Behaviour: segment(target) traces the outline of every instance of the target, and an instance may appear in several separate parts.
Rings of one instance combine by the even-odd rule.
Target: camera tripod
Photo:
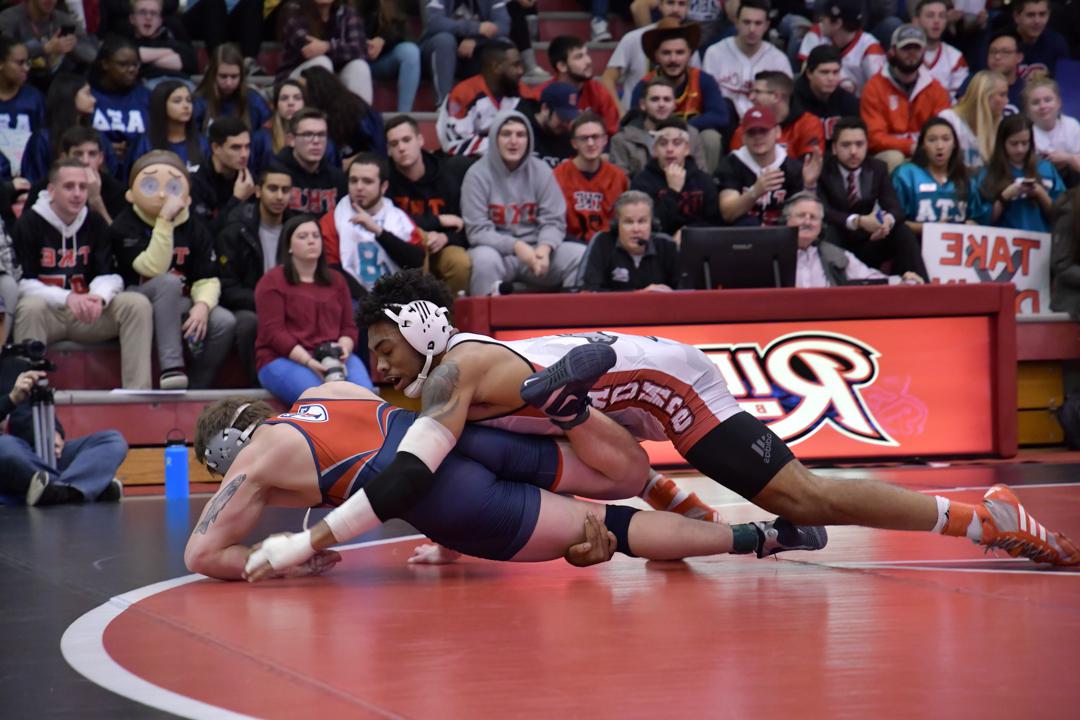
[[[55,450],[55,412],[54,391],[49,385],[47,379],[43,378],[37,381],[31,389],[29,399],[31,408],[34,433],[35,452],[41,461],[54,470],[57,466],[57,460]]]

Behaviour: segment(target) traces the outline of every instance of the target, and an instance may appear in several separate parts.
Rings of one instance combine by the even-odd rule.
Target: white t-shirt
[[[609,60],[607,68],[621,68],[621,78],[622,94],[620,103],[623,113],[630,109],[630,104],[633,91],[637,85],[650,70],[649,62],[644,53],[642,46],[642,36],[648,31],[656,27],[655,23],[628,32],[621,38]],[[691,53],[690,67],[701,67],[698,52]]]
[[[931,76],[938,80],[949,93],[951,101],[955,102],[959,90],[963,85],[970,73],[968,65],[961,51],[943,41],[932,55],[928,49],[924,57],[924,67],[930,72]]]
[[[885,54],[881,45],[872,34],[859,30],[855,37],[847,46],[840,50],[841,60],[841,86],[856,95],[860,95],[863,87],[869,78],[881,71],[885,64]],[[803,38],[799,51],[799,62],[803,63],[814,48],[831,43],[830,39],[822,35],[818,24],[814,24]]]
[[[786,55],[770,43],[764,41],[752,57],[748,57],[738,48],[735,37],[729,37],[713,45],[706,51],[702,69],[716,79],[724,96],[732,100],[740,117],[751,106],[750,91],[757,73],[764,71],[780,71],[792,78],[791,65]]]
[[[1048,132],[1041,129],[1037,126],[1034,127],[1035,148],[1042,156],[1052,151],[1058,151],[1073,154],[1080,154],[1080,123],[1074,117],[1062,115],[1053,129]]]

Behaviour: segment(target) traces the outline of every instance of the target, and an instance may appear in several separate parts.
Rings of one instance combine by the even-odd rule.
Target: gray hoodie
[[[611,162],[623,169],[631,177],[641,172],[652,158],[653,135],[644,127],[644,116],[640,116],[625,124],[611,140],[609,148]],[[697,128],[688,126],[692,156],[698,167],[703,170],[707,167],[703,145]]]
[[[492,139],[484,156],[469,169],[463,181],[461,197],[462,214],[470,246],[491,246],[504,255],[513,255],[515,242],[520,240],[532,245],[547,244],[554,248],[562,243],[566,232],[566,209],[564,197],[549,165],[532,154],[534,140],[531,125],[524,115],[513,109],[496,114],[488,135]],[[510,118],[523,122],[528,134],[528,148],[524,159],[515,170],[510,171],[499,154],[496,139],[500,129]]]

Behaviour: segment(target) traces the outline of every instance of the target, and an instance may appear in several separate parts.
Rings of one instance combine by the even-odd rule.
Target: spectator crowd
[[[1054,233],[1053,306],[1080,319],[1080,125],[1062,106],[1079,93],[1080,19],[1076,3],[1042,0],[911,0],[895,3],[854,0],[662,0],[588,1],[588,37],[561,35],[547,42],[545,71],[531,32],[546,0],[422,0],[412,9],[383,0],[25,0],[0,4],[0,305],[9,309],[1,332],[15,340],[96,342],[119,338],[124,388],[207,388],[234,350],[249,378],[288,403],[333,372],[370,387],[354,306],[381,276],[406,268],[425,268],[461,296],[535,292],[676,289],[682,229],[689,226],[793,226],[798,232],[797,286],[813,287],[868,280],[926,282],[920,241],[925,223],[965,222]],[[260,65],[264,40],[281,43],[272,73]],[[613,27],[639,26],[612,42]]]

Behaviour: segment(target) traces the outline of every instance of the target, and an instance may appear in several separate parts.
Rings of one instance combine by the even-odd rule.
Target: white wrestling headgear
[[[242,430],[234,426],[242,413],[249,407],[251,403],[244,403],[234,413],[228,425],[220,434],[212,436],[208,441],[204,454],[205,463],[208,468],[222,475],[226,474],[241,449],[245,446],[253,432],[260,423],[254,422]]]
[[[403,390],[404,394],[411,399],[419,397],[431,366],[434,356],[444,352],[454,329],[448,318],[448,310],[431,302],[421,300],[411,302],[399,308],[396,314],[392,308],[384,308],[385,315],[396,323],[406,341],[417,351],[425,356],[425,363],[418,377]]]

